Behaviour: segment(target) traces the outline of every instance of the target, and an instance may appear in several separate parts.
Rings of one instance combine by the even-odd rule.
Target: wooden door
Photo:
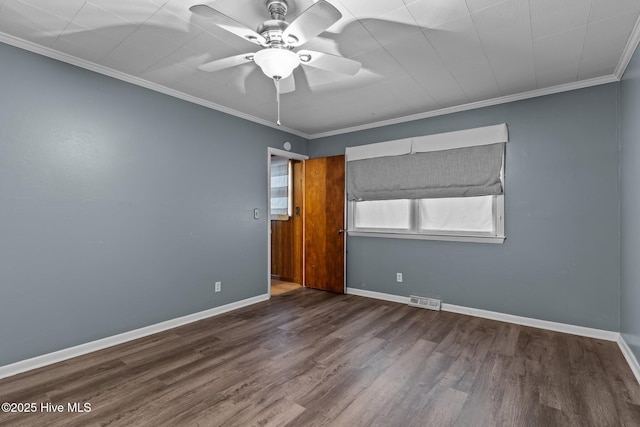
[[[338,293],[344,293],[344,203],[345,159],[344,155],[330,157],[305,160],[305,207],[304,211],[305,219],[304,223],[305,235],[305,286]]]

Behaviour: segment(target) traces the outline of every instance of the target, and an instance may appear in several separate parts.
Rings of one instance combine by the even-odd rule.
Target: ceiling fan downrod
[[[288,0],[261,0],[266,7],[270,19],[263,22],[254,30],[212,7],[205,4],[198,4],[188,8],[191,12],[211,21],[219,27],[262,48],[256,52],[251,52],[211,61],[197,67],[202,71],[212,72],[252,62],[259,66],[265,75],[274,81],[277,93],[277,125],[281,126],[280,117],[280,103],[281,87],[287,93],[295,91],[295,82],[292,72],[302,64],[315,68],[352,76],[360,70],[361,64],[357,61],[336,55],[308,50],[294,50],[325,31],[342,18],[341,12],[327,0],[314,0],[312,5],[297,14],[294,20],[290,23],[285,20],[288,10]]]
[[[288,3],[284,0],[269,0],[267,3],[267,9],[271,16],[271,19],[284,21],[288,8]]]
[[[292,36],[286,40],[283,39],[283,34],[290,24],[285,20],[288,7],[286,0],[269,0],[267,3],[267,9],[271,17],[271,19],[264,22],[257,28],[256,32],[263,36],[269,48],[277,48],[290,49],[294,48],[286,43],[295,43],[298,39],[294,36]]]

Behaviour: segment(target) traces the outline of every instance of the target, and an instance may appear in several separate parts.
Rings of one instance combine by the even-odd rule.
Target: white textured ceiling
[[[296,92],[282,95],[282,127],[305,136],[314,137],[392,122],[607,82],[619,79],[637,43],[640,0],[328,0],[342,12],[342,19],[302,47],[352,58],[363,63],[358,75],[351,77],[302,66],[295,70]],[[0,40],[259,122],[271,124],[276,120],[275,85],[252,63],[212,73],[198,70],[198,65],[219,58],[259,50],[253,44],[223,30],[188,10],[193,4],[206,3],[254,29],[268,17],[264,0],[0,0]],[[288,22],[312,4],[314,0],[289,0]]]

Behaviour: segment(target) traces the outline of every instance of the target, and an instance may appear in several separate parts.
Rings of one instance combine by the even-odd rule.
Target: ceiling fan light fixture
[[[266,48],[255,53],[254,58],[255,63],[259,66],[267,77],[277,80],[286,78],[290,76],[295,68],[300,65],[300,59],[297,54],[287,49],[270,48]]]

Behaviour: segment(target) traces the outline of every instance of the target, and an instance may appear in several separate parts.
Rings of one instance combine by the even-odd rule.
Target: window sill
[[[348,231],[348,235],[354,237],[366,237],[389,238],[403,239],[422,240],[452,241],[459,242],[485,243],[496,244],[503,244],[506,236],[480,236],[458,235],[446,235],[424,234],[393,233],[377,232],[353,231]]]

